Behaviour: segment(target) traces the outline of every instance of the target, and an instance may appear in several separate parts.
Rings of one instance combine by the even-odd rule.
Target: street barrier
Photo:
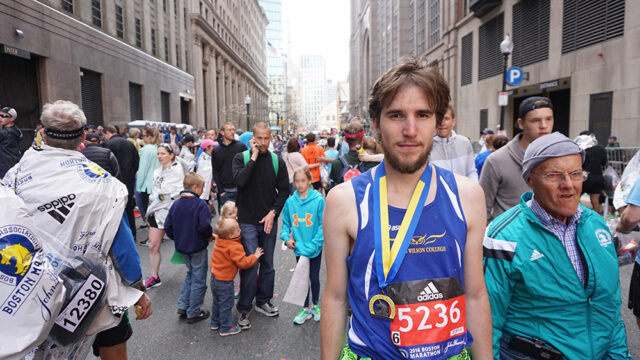
[[[612,166],[621,176],[628,163],[631,159],[640,149],[640,147],[607,147],[605,149],[607,153],[608,164]]]

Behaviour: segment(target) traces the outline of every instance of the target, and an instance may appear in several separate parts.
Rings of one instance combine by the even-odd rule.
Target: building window
[[[417,55],[424,53],[426,49],[426,0],[418,0],[418,10],[417,8],[418,16],[418,36]]]
[[[494,76],[502,74],[503,68],[503,56],[500,50],[500,44],[503,39],[504,16],[503,12],[479,28],[479,52],[478,75],[478,80],[485,79]]]
[[[151,31],[152,52],[152,54],[155,56],[157,52],[156,45],[156,33],[154,28],[152,28]]]
[[[473,34],[472,32],[462,37],[461,42],[461,86],[467,85],[472,83],[472,62],[473,40]]]
[[[140,48],[142,47],[141,27],[141,22],[139,18],[135,18],[135,38],[136,46]]]
[[[169,57],[169,50],[168,39],[165,35],[164,40],[165,57],[165,61],[167,61],[168,63]]]
[[[576,50],[623,35],[624,31],[625,0],[596,0],[590,1],[564,0],[563,9],[562,54]]]
[[[430,48],[436,45],[439,41],[439,20],[440,0],[430,0],[429,9],[429,46]]]
[[[526,0],[515,4],[513,7],[513,65],[521,67],[548,59],[549,54],[550,0]]]
[[[409,49],[409,53],[412,55],[416,54],[415,53],[415,14],[414,1],[412,0],[409,4],[409,31],[408,35]]]
[[[73,14],[74,10],[73,0],[62,0],[61,2],[62,8],[63,10]]]
[[[171,122],[170,119],[170,93],[162,91],[161,92],[161,121],[164,122]]]
[[[122,7],[116,4],[115,6],[116,24],[116,31],[117,37],[123,39],[124,35],[123,20],[123,11]]]
[[[143,113],[142,90],[142,85],[130,82],[129,85],[130,109],[130,113],[131,121],[138,120],[143,120]]]
[[[101,11],[101,0],[92,0],[92,21],[94,25],[100,27],[102,26]]]

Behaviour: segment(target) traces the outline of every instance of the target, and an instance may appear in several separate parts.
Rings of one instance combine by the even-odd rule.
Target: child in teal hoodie
[[[303,307],[294,319],[294,324],[302,324],[313,316],[315,321],[320,321],[320,307],[319,302],[320,282],[319,277],[322,255],[323,242],[322,219],[324,208],[324,200],[320,193],[310,188],[312,183],[312,174],[307,166],[294,170],[293,180],[297,191],[287,199],[283,211],[283,224],[280,237],[288,248],[294,251],[297,262],[302,255],[310,259],[310,270],[309,274],[311,286],[312,303],[313,305],[310,310],[308,295]]]

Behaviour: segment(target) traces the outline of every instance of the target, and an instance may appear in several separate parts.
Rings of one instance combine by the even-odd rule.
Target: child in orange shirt
[[[247,269],[254,265],[263,253],[263,249],[258,247],[254,254],[245,256],[245,251],[240,241],[241,232],[239,225],[235,219],[222,217],[217,226],[217,234],[211,258],[211,289],[213,297],[211,316],[211,330],[219,330],[219,336],[235,335],[240,332],[241,328],[233,323],[232,309],[234,304],[234,279],[239,269]]]

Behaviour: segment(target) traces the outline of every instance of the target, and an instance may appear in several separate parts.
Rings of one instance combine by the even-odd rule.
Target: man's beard
[[[383,148],[385,164],[391,167],[397,171],[403,174],[412,174],[422,168],[426,163],[430,154],[432,148],[432,144],[422,153],[420,155],[418,159],[414,162],[409,163],[403,162],[403,159],[393,152],[391,148],[387,148],[384,141],[381,141],[382,148]]]

